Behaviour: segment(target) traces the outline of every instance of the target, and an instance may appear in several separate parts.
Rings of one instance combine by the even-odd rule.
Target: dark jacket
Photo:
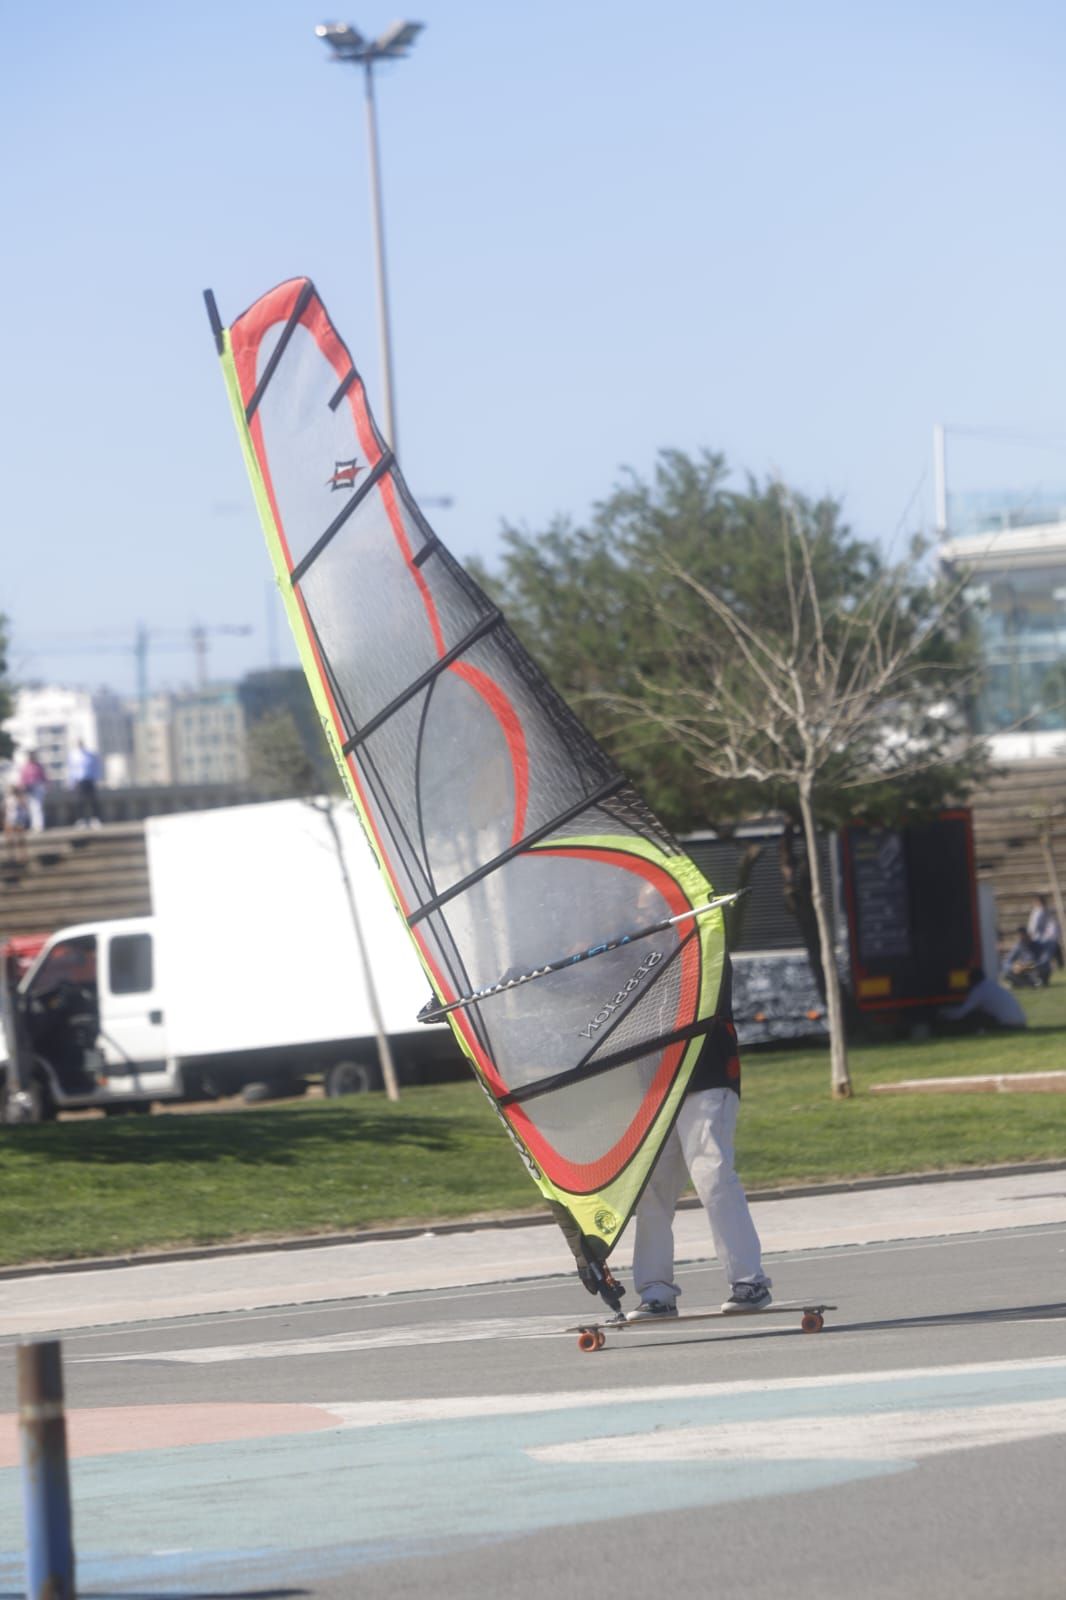
[[[713,1023],[707,1034],[695,1066],[686,1093],[692,1093],[711,1088],[725,1087],[734,1090],[739,1096],[741,1089],[741,1067],[736,1031],[732,1016],[732,966],[727,954],[725,961],[719,1004]]]

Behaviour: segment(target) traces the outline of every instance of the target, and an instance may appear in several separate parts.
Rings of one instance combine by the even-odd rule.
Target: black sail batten
[[[286,348],[303,314],[315,293],[313,284],[308,280],[304,285],[282,332],[250,399],[245,408],[245,420],[250,423],[272,378],[276,371]]]
[[[221,355],[225,349],[224,327],[219,314],[215,297],[212,289],[205,289],[203,295],[211,328],[215,341],[217,352]]]
[[[358,373],[353,365],[328,401],[329,409],[335,412],[353,384],[358,378]]]
[[[497,1102],[501,1108],[523,1103],[552,1092],[570,1087],[589,1078],[631,1063],[646,1056],[657,1054],[674,1044],[682,1043],[708,1033],[715,1024],[715,1018],[705,1018],[667,1033],[630,1046],[606,1056],[592,1060],[546,1078],[517,1088],[500,1097]]]
[[[627,785],[628,781],[624,776],[618,776],[582,798],[469,874],[408,915],[408,926],[413,928],[421,920],[450,901],[499,868],[545,838],[583,812],[617,793]]]
[[[431,555],[440,551],[442,547],[439,539],[435,536],[431,536],[426,542],[412,557],[413,565],[417,568],[422,566]]]
[[[411,701],[475,644],[503,622],[502,614],[497,611],[485,617],[454,646],[435,662],[405,689],[347,740],[342,747],[343,753],[348,754],[356,749],[402,707]]]
[[[353,493],[339,514],[318,538],[307,553],[292,569],[290,581],[294,587],[306,574],[309,569],[352,515],[365,500],[381,478],[393,466],[394,458],[391,451],[385,451],[366,478]]]

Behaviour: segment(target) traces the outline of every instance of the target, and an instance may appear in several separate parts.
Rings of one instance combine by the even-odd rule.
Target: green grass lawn
[[[37,1127],[0,1128],[0,1264],[126,1253],[150,1248],[442,1220],[536,1208],[540,1198],[480,1090],[471,1082],[407,1090],[397,1105],[377,1094],[340,1101],[308,1101],[229,1112],[65,1122]],[[1066,1094],[1027,1093],[873,1096],[870,1087],[907,1078],[1066,1069],[1066,979],[1059,975],[1050,989],[1021,995],[1031,1021],[1028,1032],[854,1048],[851,1057],[855,1098],[841,1103],[829,1099],[829,1063],[826,1049],[747,1054],[737,1164],[749,1190],[782,1185],[1066,1157]]]

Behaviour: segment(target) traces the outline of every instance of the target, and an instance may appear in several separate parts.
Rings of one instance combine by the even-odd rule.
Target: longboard
[[[688,1322],[721,1318],[742,1321],[751,1316],[800,1314],[800,1328],[805,1333],[819,1333],[824,1325],[824,1312],[838,1309],[835,1305],[823,1303],[786,1302],[771,1305],[750,1311],[726,1311],[718,1309],[681,1313],[672,1318],[647,1318],[631,1321],[621,1317],[604,1322],[588,1322],[566,1328],[564,1332],[578,1334],[578,1347],[582,1352],[593,1353],[604,1348],[607,1333],[669,1328]]]

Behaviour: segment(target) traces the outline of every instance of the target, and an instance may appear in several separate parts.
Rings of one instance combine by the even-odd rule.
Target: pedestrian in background
[[[1027,931],[1031,940],[1042,947],[1049,961],[1063,968],[1062,937],[1057,918],[1048,903],[1048,896],[1038,892],[1034,897],[1027,924]]]
[[[77,792],[79,801],[79,814],[74,825],[78,827],[101,827],[96,792],[96,785],[100,775],[100,762],[97,754],[87,748],[84,742],[79,739],[68,760],[68,786]]]
[[[25,863],[27,855],[25,840],[25,834],[29,824],[29,817],[25,796],[19,785],[12,783],[5,792],[3,806],[3,829],[7,860],[14,864]]]
[[[44,800],[47,788],[47,775],[38,758],[36,751],[30,750],[18,774],[18,782],[24,793],[29,819],[30,830],[36,832],[44,831],[45,824]]]

